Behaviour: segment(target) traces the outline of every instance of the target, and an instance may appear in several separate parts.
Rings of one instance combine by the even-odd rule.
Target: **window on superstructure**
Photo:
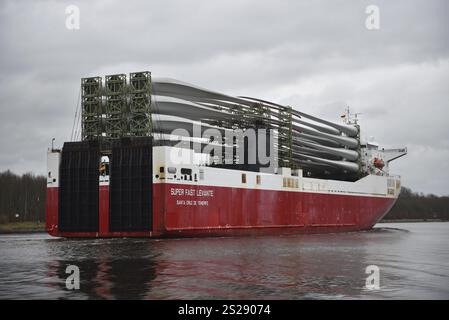
[[[204,180],[204,170],[200,169],[199,174],[199,178],[200,180]]]
[[[241,178],[242,183],[246,183],[247,179],[246,181],[246,174],[244,173],[242,173]]]
[[[287,178],[284,177],[283,180],[283,187],[287,187]]]
[[[258,175],[256,177],[256,184],[260,185],[261,183],[261,177],[262,176]]]
[[[191,175],[192,173],[192,169],[185,168],[181,168],[181,174],[186,175]]]
[[[167,169],[168,173],[172,174],[176,173],[177,170],[176,167],[168,167]]]
[[[165,173],[163,172],[165,171],[163,166],[161,167],[160,168],[159,172],[161,173]]]

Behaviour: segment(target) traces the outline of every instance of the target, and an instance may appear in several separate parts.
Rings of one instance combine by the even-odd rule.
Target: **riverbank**
[[[45,232],[45,222],[14,222],[12,223],[0,224],[0,234],[28,233],[32,233]],[[393,219],[389,220],[383,220],[378,223],[403,223],[424,222],[445,222],[445,220],[435,219]]]
[[[45,222],[14,222],[12,223],[0,224],[0,234],[17,233],[43,232],[45,232]]]
[[[422,222],[445,222],[448,220],[436,219],[391,219],[385,220],[385,219],[378,222],[379,223],[405,223]]]

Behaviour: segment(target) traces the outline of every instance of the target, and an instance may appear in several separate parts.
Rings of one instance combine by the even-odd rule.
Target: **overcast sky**
[[[359,112],[364,136],[372,136],[384,147],[407,147],[409,154],[391,164],[392,172],[402,175],[404,185],[423,193],[449,194],[449,1],[374,1],[264,1],[258,0],[216,1],[10,1],[0,0],[0,171],[45,173],[47,148],[54,136],[58,145],[70,138],[81,77],[149,70],[156,77],[170,77],[229,94],[251,96],[291,105],[301,110],[336,122],[348,104],[354,112]],[[80,30],[66,29],[66,6],[76,4],[80,10]],[[368,15],[365,10],[368,5],[377,5],[380,13],[380,29],[368,30],[365,24]]]

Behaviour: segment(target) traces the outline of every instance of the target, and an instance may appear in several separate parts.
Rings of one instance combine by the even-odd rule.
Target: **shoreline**
[[[386,219],[385,221],[385,219],[378,222],[379,223],[406,223],[423,222],[448,222],[448,220],[438,219]]]
[[[46,233],[46,231],[44,230],[29,230],[23,229],[25,230],[0,230],[0,235],[20,234],[41,233]]]
[[[11,222],[13,223],[0,224],[0,234],[11,234],[32,233],[42,233],[46,232],[45,227],[45,222]]]
[[[46,233],[45,227],[45,223],[23,222],[18,222],[14,223],[0,224],[0,235],[5,234],[14,234],[35,233]],[[407,223],[428,222],[448,222],[448,220],[436,219],[390,219],[386,220],[382,220],[377,223]]]

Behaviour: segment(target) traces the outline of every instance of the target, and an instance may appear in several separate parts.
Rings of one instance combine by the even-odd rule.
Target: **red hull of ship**
[[[299,192],[206,186],[189,186],[190,189],[204,189],[213,190],[213,197],[171,195],[171,189],[184,187],[183,185],[163,183],[153,185],[153,230],[149,232],[109,232],[109,186],[100,186],[99,221],[99,232],[62,232],[58,230],[58,188],[47,188],[47,231],[51,236],[72,237],[187,237],[286,234],[347,232],[369,229],[387,213],[395,202],[395,198],[385,197]]]

